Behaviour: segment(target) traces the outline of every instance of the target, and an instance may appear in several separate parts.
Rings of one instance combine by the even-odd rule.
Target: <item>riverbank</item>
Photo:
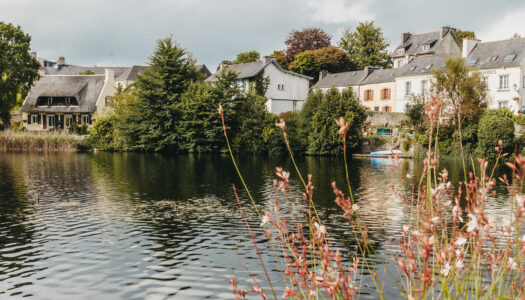
[[[31,151],[42,152],[46,151],[53,152],[73,152],[81,150],[86,150],[89,148],[85,142],[82,136],[73,135],[68,133],[54,132],[16,132],[8,130],[0,132],[0,151]]]

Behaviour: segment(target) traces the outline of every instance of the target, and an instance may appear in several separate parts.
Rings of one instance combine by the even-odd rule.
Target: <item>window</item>
[[[509,75],[500,75],[499,80],[499,89],[509,89]]]
[[[409,81],[408,80],[405,84],[405,96],[409,96],[411,93],[411,82]]]
[[[366,112],[367,111],[370,111],[372,109],[369,107],[365,107]]]
[[[82,115],[82,124],[88,124],[90,120],[90,116],[88,115]]]
[[[430,64],[426,66],[425,69],[428,70],[432,67],[432,64]]]
[[[31,117],[31,123],[35,124],[39,123],[38,116],[37,114],[32,114]]]
[[[403,55],[404,53],[404,49],[398,49],[397,51],[398,55]]]
[[[397,67],[399,68],[403,66],[404,62],[403,60],[399,60],[397,63]]]
[[[391,106],[383,106],[382,109],[383,112],[391,112],[392,110]]]
[[[293,100],[293,111],[296,111],[297,109],[297,100]]]
[[[374,111],[378,111],[381,109],[378,107],[374,107]]]
[[[71,103],[71,98],[70,97],[66,97],[65,99],[65,103],[68,107]],[[107,99],[106,100],[107,102]]]
[[[498,104],[498,108],[508,108],[508,101],[499,101]]]
[[[429,45],[423,45],[422,47],[422,51],[426,52],[429,51],[430,47]]]
[[[284,91],[284,84],[278,84],[278,90],[280,91]]]
[[[413,66],[409,68],[409,71],[414,71],[415,70],[417,66]]]
[[[479,59],[475,58],[477,59],[471,59],[467,62],[471,65],[473,65],[477,63]]]
[[[514,54],[510,54],[512,55],[507,55],[504,59],[504,61],[511,61],[515,59],[516,57],[516,55]]]
[[[523,88],[525,88],[525,75],[523,78]]]
[[[424,80],[422,81],[421,82],[421,95],[426,95],[427,91],[427,82],[428,81]]]
[[[381,91],[381,100],[388,100],[392,99],[390,97],[390,89],[388,88],[383,88]]]
[[[72,115],[65,115],[65,119],[64,120],[65,124],[65,128],[69,128],[72,124]]]
[[[487,60],[488,61],[493,61],[497,60],[498,56],[490,56],[492,57],[488,57]]]
[[[364,99],[364,101],[372,101],[373,99],[373,90],[365,90]]]
[[[53,115],[47,115],[48,125],[48,127],[54,127],[55,125],[55,116]]]

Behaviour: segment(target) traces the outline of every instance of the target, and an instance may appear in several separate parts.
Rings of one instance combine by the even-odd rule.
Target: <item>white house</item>
[[[437,68],[442,68],[444,67],[447,56],[440,56],[435,55],[431,56],[425,56],[415,57],[409,60],[407,64],[397,70],[395,80],[395,102],[393,110],[395,112],[404,112],[407,103],[410,103],[416,97],[420,97],[427,98],[431,90],[433,79],[432,71]]]
[[[264,57],[264,60],[259,60],[255,62],[240,64],[232,64],[224,61],[219,67],[218,72],[223,71],[232,71],[237,73],[237,84],[247,91],[250,87],[250,82],[262,72],[262,76],[269,78],[269,85],[264,97],[268,98],[266,105],[269,112],[277,114],[289,111],[296,111],[301,109],[308,96],[309,88],[309,83],[312,78],[304,75],[285,70],[278,65],[273,57]],[[208,77],[207,82],[217,81],[215,75]]]
[[[432,56],[454,56],[461,55],[461,50],[455,41],[456,29],[448,26],[442,26],[439,31],[418,34],[406,33],[402,33],[401,42],[394,50],[391,54],[394,68],[400,68],[409,63],[409,61],[415,57]]]
[[[466,63],[476,70],[480,71],[488,89],[488,108],[493,109],[502,107],[506,107],[516,113],[525,111],[525,39],[522,38],[498,41],[482,42],[473,39],[463,41],[463,56],[466,60]]]

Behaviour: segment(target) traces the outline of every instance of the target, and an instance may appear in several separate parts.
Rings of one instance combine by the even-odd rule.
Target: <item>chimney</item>
[[[366,76],[370,75],[373,71],[373,70],[378,69],[378,67],[370,66],[366,66],[364,69],[364,70],[366,74]]]
[[[63,66],[65,66],[65,57],[63,56],[59,56],[56,62],[56,68],[60,69]]]
[[[463,38],[462,52],[462,56],[463,58],[467,58],[467,57],[473,49],[480,41],[476,39],[472,39],[466,38],[464,40]]]
[[[264,56],[263,59],[264,63],[267,63],[272,60],[275,60],[275,57],[271,56]]]
[[[413,34],[406,32],[404,33],[402,33],[402,40],[401,38],[402,43],[406,43],[411,36]]]
[[[33,58],[37,58],[37,52],[34,51],[30,53],[31,57]]]
[[[453,28],[449,26],[443,26],[441,27],[440,28],[440,38],[444,38],[447,33],[450,32],[455,38],[456,32],[456,28]]]
[[[224,71],[227,66],[232,65],[232,62],[227,60],[222,61],[219,65],[218,70],[219,71]]]
[[[321,70],[319,73],[319,80],[321,80],[327,76],[328,75],[328,71],[326,70]]]

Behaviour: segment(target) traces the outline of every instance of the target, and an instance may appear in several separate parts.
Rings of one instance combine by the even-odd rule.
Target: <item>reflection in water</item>
[[[87,153],[83,154],[2,154],[0,160],[0,299],[9,296],[33,296],[39,299],[121,298],[126,299],[161,298],[232,298],[228,281],[235,276],[244,287],[252,285],[232,249],[232,243],[255,277],[262,278],[258,262],[241,219],[232,191],[232,183],[241,187],[228,156],[135,154],[131,153]],[[401,226],[408,221],[402,201],[391,190],[395,186],[409,192],[422,170],[422,161],[404,160],[393,169],[390,159],[355,159],[350,164],[351,184],[360,207],[362,221],[368,225],[370,240],[378,251],[377,263],[392,267],[388,261],[397,243]],[[344,162],[339,158],[300,157],[298,161],[302,173],[312,173],[317,207],[334,240],[335,248],[342,249],[350,261],[355,246],[349,225],[336,205],[330,184],[333,180],[342,188],[345,183]],[[275,177],[275,165],[294,170],[286,157],[266,158],[246,156],[239,158],[239,165],[249,187],[263,210],[273,208],[273,181]],[[503,196],[489,201],[487,214],[504,223],[510,207]],[[261,228],[242,190],[241,198],[257,237],[262,241]],[[443,161],[442,165],[450,169],[450,176],[455,184],[461,175],[456,163]],[[260,248],[274,271],[278,268],[273,262],[264,242]],[[292,173],[291,186],[299,195],[302,190],[300,183]],[[391,282],[386,297],[400,294]],[[366,284],[362,288],[364,299],[372,287]],[[280,273],[273,272],[272,277],[279,281]]]

